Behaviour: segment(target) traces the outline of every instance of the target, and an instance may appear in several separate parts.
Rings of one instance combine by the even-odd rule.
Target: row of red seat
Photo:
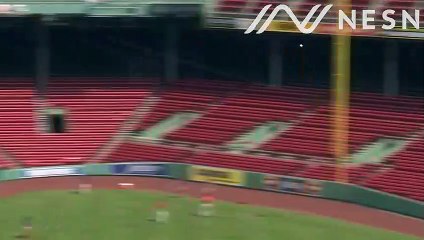
[[[29,80],[26,86],[17,94],[15,90],[5,89],[4,82],[0,83],[0,108],[8,114],[0,114],[0,145],[26,166],[38,166],[82,163],[88,161],[100,147],[112,137],[122,123],[142,100],[151,90],[152,83],[137,81],[119,81],[119,79],[108,80],[104,79],[90,79],[83,81],[79,80],[77,85],[74,78],[69,80],[53,80],[49,85],[46,101],[46,105],[52,108],[59,108],[65,111],[66,132],[61,134],[43,132],[38,129],[37,115],[35,111],[35,103],[33,85]]]
[[[207,112],[200,118],[190,123],[183,128],[177,130],[167,135],[166,138],[171,140],[180,141],[196,142],[204,144],[219,145],[230,141],[242,134],[252,130],[257,126],[268,121],[294,121],[304,112],[312,106],[313,97],[319,98],[318,92],[310,91],[295,89],[279,89],[267,88],[256,86],[250,86],[240,92],[227,97],[221,101],[219,105],[209,108]],[[311,98],[304,98],[306,94]]]
[[[16,166],[15,163],[14,163],[9,160],[7,160],[4,158],[5,157],[0,155],[0,169],[4,168],[5,169],[10,168]]]
[[[189,110],[195,112],[200,112],[205,109],[208,105],[216,99],[216,97],[207,95],[195,95],[197,94],[190,95],[187,93],[181,93],[177,94],[173,93],[163,93],[161,97],[160,101],[153,107],[152,114],[147,117],[138,127],[138,129],[143,129],[147,128],[156,123],[160,120],[162,120],[176,112],[180,112]]]
[[[195,144],[204,143],[219,146],[267,121],[280,120],[292,122],[294,126],[260,148],[270,151],[308,155],[312,157],[324,156],[332,159],[331,136],[331,113],[328,100],[328,92],[316,89],[289,87],[283,89],[258,86],[254,85],[248,86],[238,83],[208,82],[209,89],[204,89],[204,82],[194,81],[179,82],[173,87],[162,90],[158,103],[149,115],[138,127],[144,129],[178,111],[194,111],[205,114],[190,124],[167,135],[167,139]],[[34,95],[32,83],[20,83],[17,88],[11,88],[14,82],[0,83],[0,111],[5,113],[0,115],[0,146],[28,166],[36,166],[79,163],[87,161],[106,142],[113,136],[119,126],[155,87],[151,82],[146,83],[135,81],[122,82],[89,79],[83,83],[63,80],[51,83],[47,96],[47,104],[67,110],[68,132],[63,134],[41,133],[38,128],[37,116],[34,110]],[[262,172],[330,180],[334,179],[334,166],[330,164],[313,164],[285,159],[242,155],[212,151],[191,151],[176,147],[126,142],[108,157],[108,161],[176,161]],[[351,116],[350,151],[355,151],[379,137],[385,137],[394,135],[408,139],[411,134],[423,127],[422,99],[406,98],[389,98],[373,94],[353,94]],[[407,178],[419,182],[423,173],[423,145],[422,140],[413,142],[403,150],[387,159],[396,168],[380,173],[381,165],[361,165],[348,169],[349,179],[353,182],[414,198],[419,200],[422,193],[414,184],[412,190],[407,190]],[[400,181],[392,190],[390,182],[398,177]],[[360,99],[369,99],[370,105]],[[398,106],[391,110],[390,105]],[[409,173],[404,175],[398,173]]]
[[[161,145],[145,144],[134,142],[129,141],[123,143],[108,157],[106,161],[111,162],[127,162],[136,161],[140,162],[144,161],[153,162],[181,162],[184,158],[190,154],[190,151],[186,149],[176,147]]]
[[[423,127],[422,119],[424,119],[424,111],[419,111],[402,113],[388,110],[378,110],[364,109],[356,107],[350,109],[349,118],[346,122],[349,126],[349,151],[352,152],[359,150],[367,144],[381,137],[391,137],[395,136],[406,137],[412,134]],[[282,134],[278,137],[264,144],[262,148],[269,151],[282,151],[294,153],[302,153],[325,157],[329,157],[333,156],[331,131],[333,123],[332,112],[329,108],[325,106],[317,109],[314,114],[305,117],[301,123],[293,127]],[[302,145],[302,148],[297,147]]]
[[[377,163],[373,163],[357,164],[349,166],[338,166],[333,164],[323,163],[311,163],[302,171],[294,175],[300,177],[316,179],[334,181],[344,181],[357,184],[361,184],[366,179],[377,173],[378,170],[382,169],[382,165]]]
[[[297,161],[277,159],[276,158],[257,156],[251,156],[227,153],[221,153],[216,151],[191,149],[164,145],[148,144],[128,141],[124,143],[113,153],[108,157],[107,161],[114,162],[127,162],[136,161],[141,162],[145,161],[150,162],[178,162],[212,166],[237,169],[249,171],[272,173],[273,174],[288,175],[301,170],[305,167],[305,163]]]
[[[318,103],[326,100],[328,94],[323,91],[298,88],[289,89],[267,88],[256,86],[246,88],[240,93],[224,98],[219,105],[210,107],[211,103],[210,95],[200,92],[193,92],[171,89],[162,95],[162,99],[152,113],[139,127],[143,129],[157,122],[178,111],[198,111],[209,109],[202,117],[190,123],[185,127],[168,134],[165,138],[172,140],[216,145],[223,144],[267,121],[277,120],[288,121],[296,120],[301,113],[312,108],[311,102]],[[406,135],[420,127],[420,119],[423,113],[411,112],[407,110],[420,108],[419,101],[412,99],[403,99],[402,112],[395,111],[370,109],[360,104],[350,110],[351,119],[350,124],[350,150],[354,151],[359,149],[365,144],[381,136]],[[276,139],[264,145],[263,150],[297,153],[302,152],[306,154],[328,157],[332,157],[330,132],[331,126],[331,112],[328,106],[322,106],[313,113],[303,119],[302,123],[294,127]],[[369,95],[364,97],[370,98],[376,108],[384,108],[384,98]],[[361,94],[353,94],[354,103],[358,103]],[[181,99],[169,99],[169,96],[182,95]],[[307,145],[299,150],[298,145]],[[390,104],[395,100],[387,99]],[[218,97],[213,94],[215,102]]]
[[[401,151],[393,155],[388,158],[388,162],[393,163],[397,169],[409,171],[419,171],[424,173],[424,159],[423,161],[424,153],[424,137],[422,136],[413,141],[409,144]]]
[[[283,89],[254,86],[245,88],[221,100],[220,104],[206,109],[204,115],[186,126],[167,135],[166,139],[177,141],[215,145],[221,145],[265,122],[273,120],[297,121],[294,126],[276,138],[264,144],[261,148],[270,151],[333,158],[332,141],[332,111],[328,103],[328,93],[324,91],[307,89]],[[412,134],[422,128],[424,116],[421,99],[405,97],[394,98],[374,94],[354,93],[352,97],[352,107],[350,111],[350,119],[349,148],[350,152],[357,151],[378,138],[395,136],[407,139]],[[248,159],[232,154],[220,154],[208,151],[194,154],[187,161],[194,163],[247,170],[281,174],[289,174],[309,178],[314,178],[328,180],[335,180],[335,168],[332,164],[305,165],[295,171],[285,171],[272,163],[272,159],[267,159],[268,163],[259,161],[257,156]],[[379,164],[363,164],[350,167],[346,170],[350,182],[361,184],[367,179],[379,176],[383,165]],[[423,165],[422,157],[423,153],[406,153],[402,158],[404,168],[408,165],[409,170]],[[287,168],[287,161],[278,160],[283,166]],[[300,117],[304,111],[308,113],[304,116]]]
[[[185,160],[186,163],[205,165],[209,166],[218,167],[237,169],[248,171],[269,173],[273,174],[284,175],[292,175],[297,172],[302,170],[306,164],[304,162],[294,161],[283,159],[278,159],[269,157],[261,156],[249,156],[237,154],[227,153],[222,153],[210,151],[195,151],[195,152],[191,157]]]
[[[250,156],[227,153],[221,153],[212,151],[196,150],[193,151],[182,148],[162,145],[151,145],[132,142],[126,142],[117,151],[108,158],[108,161],[117,162],[139,161],[158,162],[178,162],[236,169],[261,172],[282,175],[290,175],[325,180],[336,180],[336,169],[335,165],[327,164],[309,164],[302,162],[257,156]],[[424,174],[398,170],[386,170],[381,174],[378,172],[385,169],[379,164],[363,164],[339,169],[340,176],[345,177],[350,182],[370,187],[420,200],[424,200]],[[367,178],[371,179],[364,183]]]
[[[364,186],[377,189],[394,194],[400,195],[421,201],[424,201],[424,173],[422,172],[408,171],[396,169],[390,169],[385,172],[375,176],[365,182]]]
[[[304,171],[294,175],[301,177],[325,180],[347,180],[352,183],[372,188],[418,200],[424,201],[424,173],[421,169],[417,170],[422,172],[385,168],[380,164],[364,164],[345,168],[341,167],[336,170],[337,166],[326,164],[311,164]]]
[[[151,114],[140,123],[137,129],[142,130],[146,129],[161,120],[165,119],[174,113],[184,111],[201,112],[207,108],[225,94],[228,89],[234,89],[232,88],[238,84],[222,82],[216,82],[212,87],[204,88],[201,83],[194,81],[178,81],[170,88],[161,89],[161,97],[158,103],[152,108]]]

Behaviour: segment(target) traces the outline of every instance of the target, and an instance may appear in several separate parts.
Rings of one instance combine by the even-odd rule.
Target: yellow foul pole
[[[349,148],[348,144],[349,140],[349,112],[350,90],[350,55],[351,33],[350,28],[346,23],[343,29],[335,35],[333,35],[332,46],[333,69],[332,80],[333,122],[333,142],[334,158],[336,159],[335,176],[335,180],[341,182],[348,182],[348,176],[344,164],[349,161]],[[346,14],[350,14],[351,10],[351,0],[334,0],[335,2],[336,9],[344,11]]]

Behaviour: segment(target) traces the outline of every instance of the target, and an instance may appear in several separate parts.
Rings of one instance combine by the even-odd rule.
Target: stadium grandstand
[[[0,167],[7,169],[116,162],[173,162],[329,181],[341,181],[424,202],[424,43],[420,31],[378,31],[358,33],[350,39],[350,82],[348,118],[343,121],[348,129],[346,146],[347,156],[341,161],[335,152],[334,131],[334,89],[332,83],[332,27],[321,28],[319,34],[304,34],[275,26],[261,34],[243,34],[246,21],[251,22],[265,5],[286,3],[300,16],[305,16],[313,5],[324,2],[314,0],[284,1],[262,0],[217,0],[204,6],[199,4],[151,6],[147,17],[142,17],[144,4],[126,2],[113,5],[109,2],[55,1],[56,6],[50,6],[48,1],[38,5],[30,0],[8,0],[0,9],[0,53]],[[424,1],[374,0],[352,0],[351,7],[358,10],[391,8],[404,10],[423,9]],[[332,11],[324,20],[328,26],[336,21]],[[336,171],[344,171],[343,179],[337,177]],[[290,20],[282,16],[274,21]]]

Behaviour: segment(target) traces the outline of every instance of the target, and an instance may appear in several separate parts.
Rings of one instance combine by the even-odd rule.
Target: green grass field
[[[208,218],[194,216],[197,204],[193,199],[178,197],[171,197],[163,194],[132,191],[108,191],[104,190],[85,194],[74,194],[63,191],[51,191],[27,193],[9,198],[0,199],[0,240],[14,239],[21,229],[21,219],[26,216],[32,216],[34,228],[34,240],[150,240],[271,240],[275,239],[302,240],[379,240],[418,239],[399,234],[324,218],[302,215],[273,209],[220,202],[217,205],[217,216]],[[165,224],[155,223],[147,220],[151,215],[150,208],[155,200],[169,198],[171,217],[169,222]]]

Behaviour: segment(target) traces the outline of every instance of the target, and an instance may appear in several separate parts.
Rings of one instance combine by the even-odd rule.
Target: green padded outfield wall
[[[332,182],[320,181],[322,183],[320,191],[314,196],[335,200],[345,201],[369,207],[381,209],[423,219],[424,219],[424,203],[400,197],[382,192],[361,187],[349,184],[343,184]],[[112,172],[112,164],[92,164],[81,166],[71,166],[68,168],[75,168],[82,167],[83,174],[90,175],[120,175]],[[265,174],[250,172],[245,172],[246,179],[244,187],[255,189],[260,189],[265,190],[264,184]],[[190,165],[174,163],[168,163],[171,178],[188,180],[187,169]],[[31,169],[14,169],[10,170],[0,170],[0,181],[15,180],[24,177],[24,171],[31,171]],[[286,189],[285,192],[304,195],[303,192],[292,192]],[[62,168],[61,167],[46,167],[42,169],[49,169]],[[280,179],[289,179],[292,177],[281,176]],[[141,162],[139,163],[130,163],[136,165],[142,165],[146,163]],[[124,165],[128,163],[123,163],[119,165]]]
[[[247,188],[258,189],[263,189],[263,177],[264,175],[260,173],[248,172],[246,172],[246,186]]]
[[[187,180],[187,171],[188,165],[184,164],[170,164],[170,173],[171,177],[176,179]]]
[[[0,170],[0,181],[4,181],[11,180],[19,179],[21,176],[21,170],[17,169],[13,169],[11,170]]]
[[[347,184],[343,184],[332,182],[325,182],[322,191],[322,197],[326,198],[354,203],[373,208],[376,208],[406,215],[419,218],[424,219],[424,203],[400,197],[382,192],[360,187],[358,186]]]
[[[108,164],[88,164],[83,167],[83,170],[84,174],[89,175],[111,175],[112,173],[110,169],[110,165]]]

